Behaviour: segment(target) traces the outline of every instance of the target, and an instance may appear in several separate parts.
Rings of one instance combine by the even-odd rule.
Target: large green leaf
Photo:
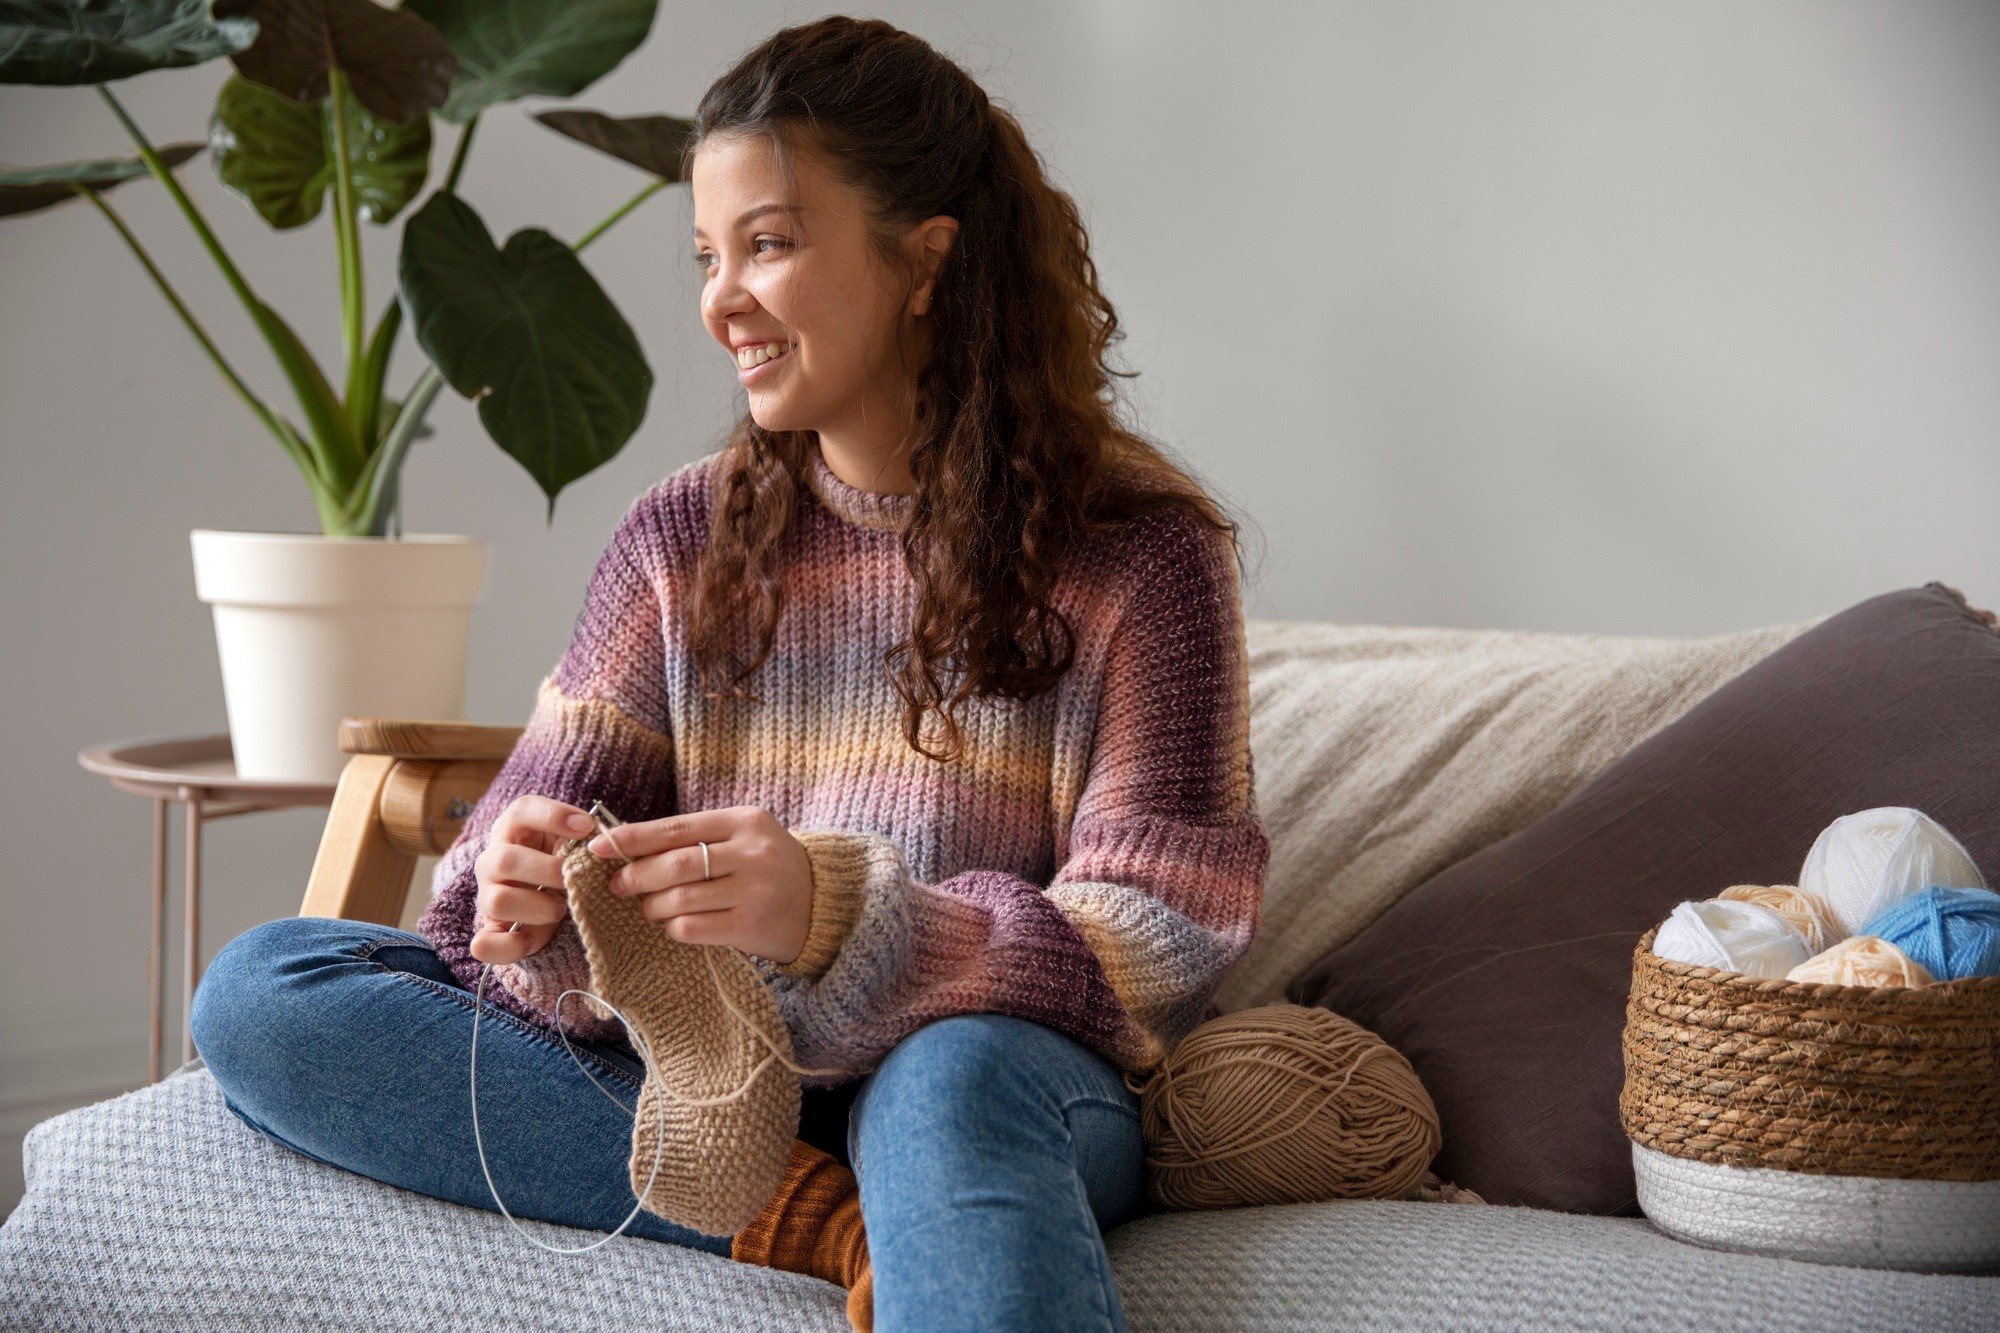
[[[232,58],[243,76],[301,102],[317,101],[329,92],[328,69],[337,66],[347,75],[356,99],[381,120],[399,124],[441,105],[450,88],[457,62],[437,30],[409,12],[384,8],[371,0],[214,0],[214,14],[252,17],[259,27],[256,42]]]
[[[531,95],[568,96],[580,92],[615,67],[645,40],[654,19],[658,0],[406,0],[405,9],[426,19],[441,32],[458,60],[458,73],[440,115],[448,121],[465,122],[489,105]]]
[[[535,113],[535,119],[557,132],[636,166],[671,183],[683,181],[683,155],[694,130],[693,120],[664,115],[616,118],[594,110],[558,109]]]
[[[100,159],[0,171],[0,216],[31,212],[79,197],[70,183],[84,184],[103,193],[124,181],[149,174],[145,162],[135,157]],[[171,168],[187,160],[206,147],[200,143],[187,142],[161,145],[156,151]]]
[[[161,68],[192,65],[248,48],[257,34],[256,24],[238,17],[211,21],[205,0],[0,0],[0,83],[57,85],[100,84]]]
[[[249,200],[268,223],[281,230],[302,225],[317,215],[334,178],[329,102],[299,102],[240,76],[233,76],[223,85],[210,121],[212,161],[222,183]],[[392,219],[420,193],[428,171],[431,136],[430,117],[421,114],[402,124],[383,122],[354,101],[347,104],[350,157],[360,216],[379,225]]]
[[[496,443],[526,468],[553,502],[559,490],[614,457],[641,422],[653,379],[635,334],[611,300],[570,248],[542,229],[519,230],[498,250],[477,213],[454,194],[439,192],[405,223],[399,285],[414,336],[449,384],[478,403],[481,420]]]

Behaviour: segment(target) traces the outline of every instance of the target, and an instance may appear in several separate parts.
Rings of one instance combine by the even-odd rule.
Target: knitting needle
[[[592,803],[589,812],[597,822],[599,829],[621,826],[624,822],[607,809],[598,799]],[[510,924],[506,933],[516,933],[523,924],[517,921]]]

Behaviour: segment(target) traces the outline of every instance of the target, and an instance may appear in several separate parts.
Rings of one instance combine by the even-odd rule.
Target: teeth
[[[737,364],[743,369],[749,369],[784,354],[788,349],[787,343],[774,342],[746,347],[738,351],[736,355]]]

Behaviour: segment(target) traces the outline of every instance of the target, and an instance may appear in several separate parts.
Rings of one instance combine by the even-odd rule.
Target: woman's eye
[[[792,243],[786,238],[770,236],[763,236],[755,239],[753,246],[755,253],[762,254],[771,252],[765,248],[780,249],[790,248]],[[713,267],[716,261],[712,252],[705,250],[698,250],[691,256],[696,267],[704,271]]]

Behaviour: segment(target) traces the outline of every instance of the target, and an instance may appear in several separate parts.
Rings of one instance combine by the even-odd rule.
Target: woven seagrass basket
[[[1765,979],[1659,958],[1649,930],[1637,947],[1623,1043],[1625,1075],[1619,1115],[1633,1148],[1641,1208],[1659,1228],[1693,1243],[1833,1263],[1940,1271],[2000,1269],[2000,977],[1971,978],[1916,987],[1855,987]]]

